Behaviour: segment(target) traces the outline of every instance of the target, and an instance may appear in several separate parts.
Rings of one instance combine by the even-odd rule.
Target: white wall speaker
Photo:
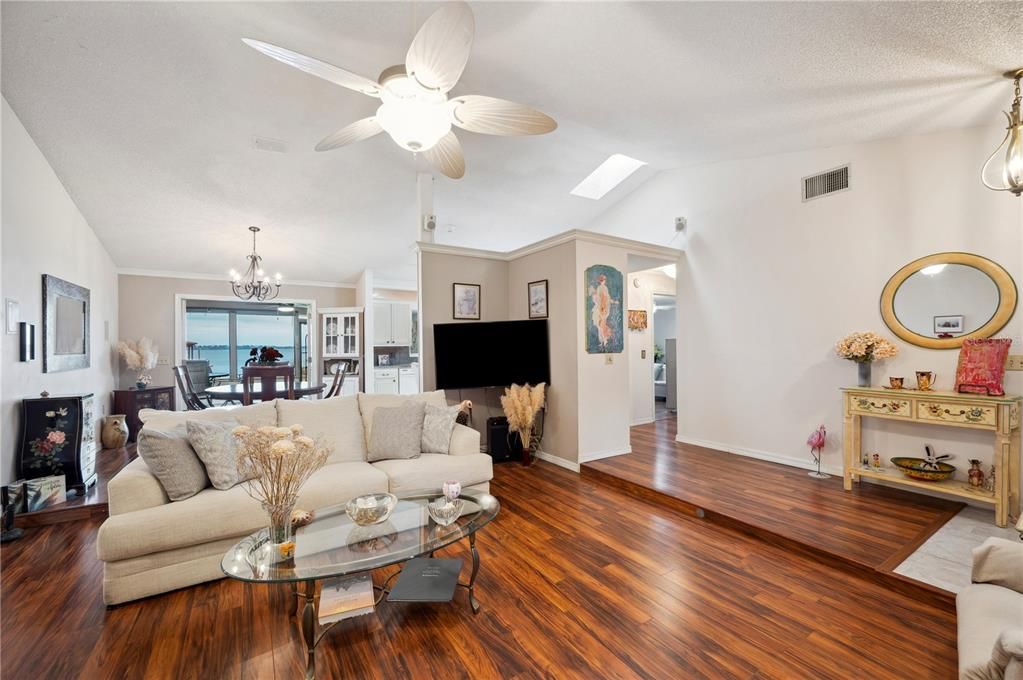
[[[437,224],[436,215],[428,215],[423,218],[423,226],[424,230],[432,232],[435,231]]]

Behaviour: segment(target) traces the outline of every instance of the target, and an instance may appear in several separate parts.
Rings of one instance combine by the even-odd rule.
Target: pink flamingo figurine
[[[811,453],[817,466],[817,470],[809,472],[809,476],[821,479],[829,478],[831,476],[820,471],[822,457],[821,453],[826,443],[826,428],[822,423],[819,428],[812,432],[807,440],[807,445],[811,448]]]

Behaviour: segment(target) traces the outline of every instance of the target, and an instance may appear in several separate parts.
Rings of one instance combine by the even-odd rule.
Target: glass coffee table
[[[464,489],[459,496],[464,502],[461,516],[448,526],[440,526],[430,516],[427,509],[428,502],[444,496],[441,490],[398,494],[399,501],[387,520],[379,525],[358,526],[346,515],[344,503],[316,510],[312,522],[296,531],[294,556],[283,561],[269,543],[268,531],[263,529],[244,539],[228,550],[222,561],[222,570],[228,577],[252,583],[293,585],[296,597],[304,602],[301,625],[307,652],[306,679],[315,678],[315,648],[327,631],[340,621],[319,626],[317,621],[316,582],[324,579],[358,574],[405,562],[416,557],[431,556],[436,550],[468,538],[472,559],[472,568],[468,583],[459,582],[458,586],[467,589],[470,606],[475,615],[481,609],[474,590],[480,562],[476,546],[476,533],[496,516],[500,508],[498,500],[489,494]],[[380,586],[374,585],[376,605],[390,592],[389,583],[400,571],[392,575]]]

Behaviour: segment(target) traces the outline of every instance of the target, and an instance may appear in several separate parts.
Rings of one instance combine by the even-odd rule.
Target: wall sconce
[[[1023,76],[1023,68],[1004,73],[1006,77],[1014,80],[1014,97],[1011,107],[1011,112],[1005,112],[1008,122],[1007,133],[1002,142],[989,157],[982,169],[982,182],[990,189],[998,191],[1009,191],[1018,197],[1023,193],[1023,123],[1021,123],[1021,98],[1020,81]]]

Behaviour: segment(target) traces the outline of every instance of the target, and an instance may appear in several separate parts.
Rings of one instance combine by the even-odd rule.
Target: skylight
[[[573,195],[594,200],[599,200],[646,163],[642,161],[620,154],[614,154],[608,158],[570,192]]]

